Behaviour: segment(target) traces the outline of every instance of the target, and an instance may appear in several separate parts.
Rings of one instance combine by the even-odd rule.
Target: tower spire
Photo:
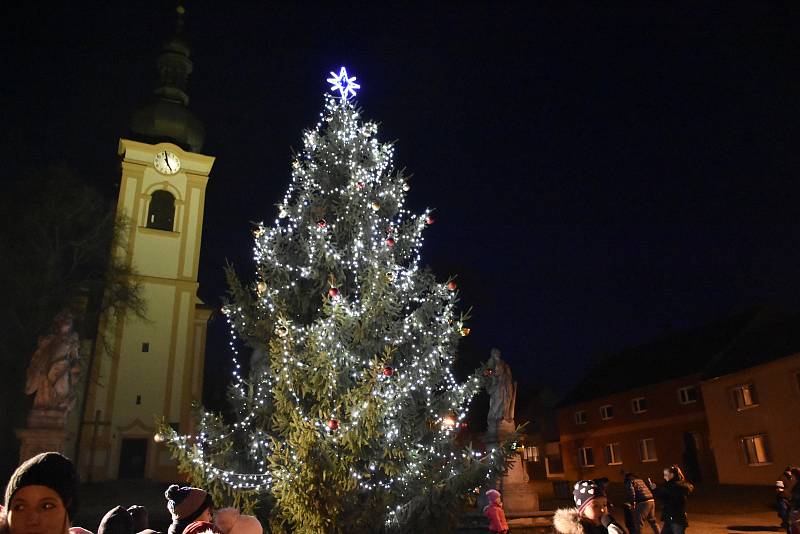
[[[134,136],[149,142],[171,141],[188,150],[197,152],[201,149],[205,133],[202,123],[187,109],[189,98],[187,91],[189,75],[193,72],[193,63],[190,58],[191,50],[185,36],[184,28],[185,24],[184,18],[186,11],[182,0],[179,0],[176,9],[176,27],[174,35],[163,44],[162,51],[157,60],[157,67],[159,80],[154,92],[154,99],[152,103],[141,108],[134,113],[131,122],[131,130]]]

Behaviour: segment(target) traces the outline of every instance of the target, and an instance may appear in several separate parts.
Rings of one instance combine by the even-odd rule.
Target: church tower
[[[117,258],[133,266],[146,304],[146,319],[127,312],[100,325],[83,416],[78,461],[83,480],[130,478],[173,480],[177,477],[176,466],[165,447],[154,442],[156,419],[161,417],[184,433],[191,424],[191,403],[201,399],[206,329],[211,310],[198,299],[198,271],[206,187],[215,158],[200,153],[205,135],[202,123],[188,110],[187,81],[193,67],[188,44],[183,37],[183,7],[178,8],[178,32],[166,42],[158,59],[159,82],[152,101],[132,114],[130,138],[120,138],[121,175],[117,211],[128,220],[127,249],[116,249]]]

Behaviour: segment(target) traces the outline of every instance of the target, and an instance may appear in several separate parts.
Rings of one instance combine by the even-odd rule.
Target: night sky
[[[190,108],[207,126],[205,153],[218,157],[208,186],[200,272],[201,298],[216,306],[225,289],[222,268],[228,258],[247,279],[252,273],[250,221],[271,221],[290,176],[291,147],[299,148],[301,130],[316,123],[329,71],[345,64],[363,85],[358,99],[365,116],[381,123],[380,139],[396,141],[396,165],[413,174],[409,203],[415,208],[435,207],[437,222],[428,230],[422,258],[442,277],[458,273],[464,307],[473,306],[472,334],[463,343],[471,362],[500,346],[523,385],[545,384],[560,392],[571,386],[593,359],[675,329],[701,324],[765,299],[794,305],[800,295],[800,149],[800,53],[797,3],[707,4],[582,4],[562,2],[463,6],[461,2],[418,9],[356,6],[341,2],[282,6],[189,0],[186,27],[196,68],[190,80]],[[120,178],[116,149],[132,111],[148,99],[156,81],[155,59],[174,27],[173,2],[126,2],[3,5],[0,176],[3,183],[23,177],[28,169],[59,163],[71,167],[113,199]],[[208,360],[212,370],[228,359],[226,327],[219,318],[210,329]]]

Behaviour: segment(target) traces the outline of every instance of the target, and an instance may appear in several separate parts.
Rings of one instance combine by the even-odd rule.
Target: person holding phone
[[[693,485],[687,481],[682,471],[678,465],[673,465],[663,470],[665,483],[659,487],[648,477],[648,484],[653,492],[656,499],[661,505],[661,518],[663,522],[661,534],[684,534],[689,525],[686,510],[688,497],[694,490]]]

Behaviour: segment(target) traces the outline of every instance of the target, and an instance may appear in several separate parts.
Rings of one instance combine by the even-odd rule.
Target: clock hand
[[[165,158],[165,162],[170,171],[172,171],[172,168],[170,164],[169,163],[169,157],[166,151],[164,152]]]

